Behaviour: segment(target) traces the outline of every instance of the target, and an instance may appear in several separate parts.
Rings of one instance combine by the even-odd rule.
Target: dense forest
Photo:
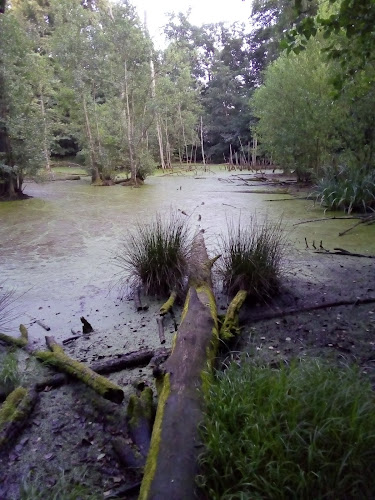
[[[255,0],[248,5],[252,29],[241,23],[192,25],[187,14],[173,14],[164,28],[168,43],[163,51],[156,51],[147,30],[129,1],[113,2],[107,0],[14,0],[0,3],[0,196],[15,199],[22,191],[23,178],[35,175],[42,167],[49,171],[54,161],[67,159],[90,168],[93,184],[106,184],[120,171],[126,171],[132,184],[141,181],[157,167],[168,169],[176,162],[187,165],[193,162],[224,163],[240,167],[253,166],[260,161],[296,173],[299,180],[317,183],[318,193],[324,205],[334,208],[368,211],[375,207],[374,39],[375,9],[372,0],[301,0],[293,2],[282,0]]]

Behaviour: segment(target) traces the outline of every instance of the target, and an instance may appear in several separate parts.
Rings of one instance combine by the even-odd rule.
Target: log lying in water
[[[149,452],[145,468],[139,499],[144,500],[148,499],[191,500],[195,495],[195,478],[197,471],[197,459],[200,443],[198,432],[198,425],[202,417],[203,393],[208,383],[212,366],[217,350],[219,342],[217,311],[211,280],[211,268],[215,259],[209,260],[201,231],[194,239],[189,275],[189,288],[178,332],[171,355],[165,363],[163,372],[157,381],[159,399]]]
[[[54,337],[46,337],[46,342],[51,352],[47,351],[35,351],[35,356],[40,360],[57,369],[82,381],[100,395],[106,399],[116,403],[121,403],[124,397],[124,393],[121,388],[104,377],[96,373],[88,367],[66,355],[62,347],[55,341]]]
[[[32,389],[28,389],[21,387],[19,387],[10,393],[0,408],[0,450],[7,448],[21,431],[25,425],[30,414],[33,409],[38,397],[36,391]]]

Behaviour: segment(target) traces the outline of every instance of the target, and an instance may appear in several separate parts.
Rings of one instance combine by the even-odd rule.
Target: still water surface
[[[282,215],[292,250],[288,257],[293,259],[300,252],[305,254],[305,236],[309,242],[322,240],[326,248],[340,246],[352,251],[375,253],[375,226],[359,230],[340,239],[337,233],[352,225],[356,221],[332,221],[293,226],[297,221],[324,217],[322,209],[309,200],[291,201],[267,201],[285,198],[285,195],[245,193],[256,188],[241,185],[227,172],[216,174],[203,174],[197,178],[186,176],[150,177],[142,188],[134,189],[121,187],[91,187],[88,178],[77,181],[59,181],[42,184],[29,183],[24,192],[34,197],[23,201],[0,203],[0,282],[15,290],[20,297],[16,304],[21,316],[10,325],[12,333],[16,334],[18,323],[23,322],[30,326],[30,337],[40,341],[46,332],[36,325],[31,325],[33,318],[41,319],[50,325],[57,339],[69,336],[71,328],[80,328],[79,316],[83,315],[102,328],[111,328],[122,307],[117,289],[112,287],[118,270],[111,261],[121,242],[138,221],[148,223],[156,212],[169,212],[170,207],[182,210],[191,215],[192,228],[200,226],[205,229],[206,240],[211,250],[215,245],[218,234],[225,230],[226,220],[241,215],[242,222],[256,212],[258,220],[266,217],[276,220]]]

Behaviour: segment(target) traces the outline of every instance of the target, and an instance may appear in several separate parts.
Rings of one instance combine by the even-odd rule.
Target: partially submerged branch
[[[225,317],[224,321],[220,330],[220,338],[224,340],[228,340],[238,334],[240,330],[239,327],[239,311],[247,297],[247,292],[241,289],[232,300],[228,307]]]

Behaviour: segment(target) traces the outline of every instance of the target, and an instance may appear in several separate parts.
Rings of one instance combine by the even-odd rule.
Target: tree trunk
[[[204,166],[206,166],[205,155],[204,151],[203,134],[203,119],[202,116],[200,121],[201,125],[200,130],[201,139],[201,143],[202,161]],[[206,168],[205,169],[206,171]]]
[[[127,121],[127,133],[129,152],[129,156],[131,175],[131,180],[133,184],[137,184],[137,171],[134,151],[133,134],[133,127],[131,115],[129,96],[128,79],[127,67],[127,63],[125,60],[124,67],[124,86],[125,94],[126,108],[125,113]]]
[[[90,164],[91,170],[92,180],[92,184],[99,185],[101,184],[101,180],[99,171],[98,166],[96,160],[95,149],[95,145],[93,139],[87,108],[85,95],[83,93],[82,97],[83,107],[85,117],[86,131],[88,139],[89,145]]]
[[[217,312],[215,298],[212,291],[211,270],[214,260],[209,260],[201,231],[196,237],[193,244],[189,275],[189,289],[180,326],[174,347],[171,355],[164,365],[164,371],[157,381],[159,400],[152,437],[139,499],[166,500],[192,500],[195,496],[195,478],[197,471],[197,460],[200,444],[198,425],[202,418],[203,392],[207,388],[208,380],[219,342]]]
[[[46,113],[45,111],[44,98],[42,87],[40,85],[40,103],[43,121],[43,149],[46,162],[46,169],[49,175],[51,176],[50,151],[48,144],[48,127]]]

